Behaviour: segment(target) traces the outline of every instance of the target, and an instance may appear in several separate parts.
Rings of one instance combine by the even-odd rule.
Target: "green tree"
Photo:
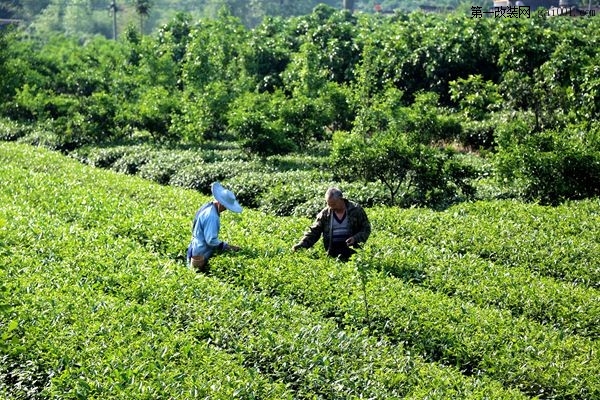
[[[261,92],[266,91],[272,92],[276,89],[283,87],[282,74],[290,62],[292,54],[297,46],[295,38],[290,34],[288,34],[290,23],[284,19],[278,18],[265,18],[262,23],[250,32],[247,45],[243,47],[243,65],[246,74],[253,79],[256,84],[256,90]]]
[[[296,149],[295,143],[289,138],[285,134],[278,122],[279,104],[286,101],[283,93],[279,91],[273,94],[263,93],[259,94],[249,93],[242,95],[236,99],[227,116],[229,130],[240,140],[244,148],[261,156],[267,156],[275,154],[285,154]]]
[[[406,206],[413,204],[435,207],[442,207],[455,201],[457,197],[470,198],[476,193],[470,182],[475,176],[476,170],[459,162],[451,150],[439,150],[423,144],[411,142],[407,136],[392,131],[375,133],[368,138],[356,133],[334,132],[331,159],[332,167],[338,178],[371,182],[381,182],[390,193],[390,205],[400,204]]]
[[[173,60],[179,64],[182,62],[185,55],[190,37],[190,33],[192,29],[191,15],[186,13],[177,13],[170,22],[166,24],[158,30],[157,40],[159,45],[167,47],[173,56]]]
[[[202,132],[187,136],[195,136],[199,133],[206,137],[206,133],[214,138],[224,132],[227,126],[226,116],[228,112],[230,102],[253,87],[252,80],[244,73],[243,56],[247,52],[246,47],[248,32],[239,19],[235,17],[226,9],[222,9],[218,19],[202,19],[190,32],[182,67],[180,85],[184,93],[186,101],[199,102],[195,104],[183,105],[188,109],[204,117]]]
[[[467,78],[462,78],[449,82],[450,90],[450,97],[452,101],[457,103],[464,116],[471,120],[479,121],[485,119],[491,111],[496,111],[500,108],[501,98],[498,92],[498,87],[494,82],[484,80],[481,75],[471,75]]]
[[[3,107],[4,103],[8,101],[14,93],[13,80],[12,76],[9,73],[8,62],[10,61],[11,57],[9,50],[11,42],[15,40],[13,34],[5,29],[0,31],[0,76],[3,77],[0,89],[0,111]]]
[[[357,18],[347,11],[338,11],[321,3],[306,19],[308,26],[303,38],[306,43],[315,44],[317,51],[318,68],[326,73],[328,80],[338,83],[346,82],[353,79],[355,65],[358,61],[361,49],[354,40],[357,34]]]
[[[230,11],[224,8],[217,19],[205,19],[199,22],[190,33],[190,38],[186,48],[187,52],[183,64],[183,81],[185,86],[201,89],[210,82],[217,81],[235,82],[240,75],[242,68],[240,60],[243,46],[247,39],[247,31],[239,19],[233,16]]]
[[[570,127],[561,131],[546,131],[533,135],[528,135],[519,143],[514,142],[509,146],[503,146],[496,156],[496,161],[500,178],[510,181],[519,194],[528,200],[538,201],[544,204],[556,205],[568,199],[579,199],[600,196],[600,145],[598,123],[590,130],[579,127]]]
[[[286,89],[291,92],[301,94],[310,97],[317,97],[319,92],[328,82],[327,71],[321,67],[319,60],[320,53],[318,47],[311,43],[305,43],[301,45],[299,52],[293,54],[291,60],[283,74],[283,82]]]
[[[379,181],[389,190],[391,206],[397,204],[398,195],[401,188],[408,190],[410,185],[408,181],[413,167],[413,159],[416,151],[414,147],[410,146],[405,136],[397,135],[387,132],[375,134],[368,138],[356,133],[348,133],[339,131],[333,134],[332,157],[332,167],[336,175],[340,178],[353,180],[357,178],[364,181]]]
[[[148,18],[150,11],[152,8],[153,4],[151,0],[135,0],[135,4],[134,4],[136,12],[139,17],[140,27],[140,31],[143,35],[144,31],[144,20]]]
[[[536,70],[534,87],[539,94],[539,112],[543,127],[550,129],[562,129],[569,123],[585,120],[591,121],[597,118],[597,102],[586,101],[591,90],[593,94],[594,78],[598,76],[597,72],[590,74],[589,66],[598,65],[597,48],[600,42],[596,35],[590,34],[591,30],[598,29],[591,26],[591,22],[585,21],[574,28],[572,23],[558,21],[552,25],[560,35],[557,42],[547,60]]]

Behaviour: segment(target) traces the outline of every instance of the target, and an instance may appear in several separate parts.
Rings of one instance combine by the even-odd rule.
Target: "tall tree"
[[[144,20],[148,18],[151,9],[153,5],[151,0],[135,0],[135,8],[136,12],[139,16],[140,20],[140,33],[143,34],[144,32]]]

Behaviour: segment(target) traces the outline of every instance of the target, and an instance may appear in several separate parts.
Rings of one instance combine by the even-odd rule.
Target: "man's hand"
[[[223,247],[222,251],[239,251],[240,249],[240,247],[228,244],[227,242],[223,242]]]
[[[347,245],[350,246],[354,245],[356,242],[355,238],[353,237],[351,237],[347,239],[346,242]]]

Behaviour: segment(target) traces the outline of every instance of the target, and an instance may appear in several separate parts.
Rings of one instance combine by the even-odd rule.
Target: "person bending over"
[[[220,216],[223,211],[228,210],[237,213],[241,213],[242,209],[235,196],[232,192],[226,189],[218,182],[211,183],[211,191],[215,199],[206,203],[197,211],[193,219],[192,228],[192,238],[187,250],[187,263],[190,268],[201,271],[206,270],[209,258],[217,251],[239,250],[238,246],[232,246],[218,238],[220,227]]]

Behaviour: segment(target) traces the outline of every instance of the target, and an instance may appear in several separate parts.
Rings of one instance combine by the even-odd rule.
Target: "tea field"
[[[504,200],[463,203],[441,211],[379,207],[367,209],[374,229],[367,246],[346,264],[325,257],[320,241],[313,249],[294,253],[289,250],[312,220],[304,217],[279,217],[247,208],[242,214],[223,213],[221,237],[243,249],[213,258],[209,274],[194,273],[183,265],[193,214],[208,197],[193,190],[161,185],[136,177],[91,167],[54,152],[17,143],[0,143],[0,399],[19,399],[579,399],[600,399],[600,200],[576,201],[553,207]]]

